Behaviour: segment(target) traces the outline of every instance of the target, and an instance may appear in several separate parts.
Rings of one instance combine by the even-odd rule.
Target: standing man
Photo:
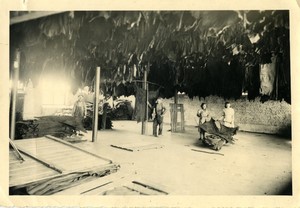
[[[162,102],[162,98],[163,97],[159,96],[156,101],[154,106],[153,113],[156,114],[152,117],[154,117],[153,124],[153,135],[156,137],[159,135],[162,135],[163,125],[163,117],[166,111],[166,109],[163,104]],[[157,126],[159,126],[159,128],[158,135],[157,134]]]

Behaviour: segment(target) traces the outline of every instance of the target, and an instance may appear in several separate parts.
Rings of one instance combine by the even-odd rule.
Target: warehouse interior
[[[58,12],[42,11],[10,11],[10,106],[9,195],[293,195],[292,164],[290,36],[289,10],[218,11],[62,11]],[[228,141],[228,132],[218,132],[220,128],[211,131],[206,129],[206,135],[213,135],[225,143],[217,150],[214,145],[205,145],[199,139],[200,124],[197,115],[202,103],[206,103],[213,121],[211,125],[218,127],[218,119],[222,114],[225,102],[229,102],[235,112],[235,130]],[[153,107],[160,97],[166,109],[164,116],[162,136],[153,137]],[[84,100],[86,112],[82,121],[74,117],[74,107],[80,98]]]

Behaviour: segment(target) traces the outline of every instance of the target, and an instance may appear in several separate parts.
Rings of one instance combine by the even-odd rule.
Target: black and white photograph
[[[293,197],[298,189],[295,183],[294,156],[294,115],[293,80],[294,72],[291,53],[293,45],[291,38],[293,17],[290,9],[194,9],[122,9],[10,10],[8,30],[8,68],[3,67],[7,72],[7,95],[3,96],[7,103],[7,186],[8,197],[34,197],[38,196],[59,197],[71,196],[80,197],[143,197],[202,196],[216,196]],[[200,207],[207,204],[200,201],[192,206]],[[145,204],[145,207],[155,207],[160,204]],[[173,201],[173,207],[181,207]]]

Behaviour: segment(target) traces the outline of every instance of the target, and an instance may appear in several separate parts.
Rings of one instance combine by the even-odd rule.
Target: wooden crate
[[[171,132],[184,132],[185,130],[184,112],[184,108],[183,104],[179,104],[171,103],[170,105],[171,123]],[[178,121],[178,119],[179,117],[180,121]],[[181,115],[178,115],[179,114]]]

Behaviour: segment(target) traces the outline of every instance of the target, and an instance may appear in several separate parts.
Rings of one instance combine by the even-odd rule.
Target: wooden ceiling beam
[[[34,11],[23,15],[10,18],[10,25],[11,25],[28,21],[39,18],[48,16],[65,12],[66,11]]]

